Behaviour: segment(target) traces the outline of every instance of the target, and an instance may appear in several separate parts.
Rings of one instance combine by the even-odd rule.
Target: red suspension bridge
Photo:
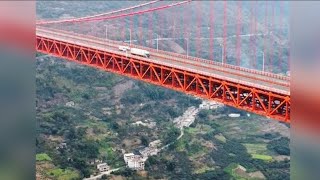
[[[216,2],[186,1],[178,2],[152,1],[145,3],[109,12],[84,17],[49,21],[42,20],[37,22],[36,37],[36,49],[40,52],[136,79],[203,98],[214,100],[241,109],[285,122],[290,123],[290,79],[286,74],[289,70],[288,40],[285,35],[285,21],[282,17],[285,5],[281,2],[261,2],[236,2],[230,3],[226,1]],[[150,52],[150,57],[145,57],[132,54],[128,51],[119,51],[119,46],[141,49]],[[261,12],[258,8],[264,7]],[[205,14],[208,18],[203,18]]]

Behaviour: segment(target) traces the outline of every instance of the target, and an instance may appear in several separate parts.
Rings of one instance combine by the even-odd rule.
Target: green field
[[[202,125],[198,125],[195,127],[191,127],[185,128],[185,131],[189,133],[190,134],[194,135],[197,134],[201,134],[208,133],[214,131],[209,125],[201,124]]]
[[[267,145],[265,144],[253,144],[245,143],[247,144],[243,144],[247,149],[248,153],[251,154],[253,159],[259,159],[267,161],[271,161],[272,160],[272,156],[267,155]]]
[[[249,154],[266,154],[267,150],[266,144],[252,144],[247,143],[243,144],[246,148]]]
[[[255,159],[259,159],[267,161],[271,161],[272,160],[272,156],[259,154],[252,154],[252,158]]]
[[[195,134],[199,131],[197,128],[187,127],[189,128],[185,128],[185,131],[190,134],[194,135]]]
[[[55,179],[59,180],[63,180],[78,179],[79,177],[79,175],[77,171],[66,169],[66,170],[58,168],[50,170],[47,172],[47,176],[48,175],[55,178]]]
[[[52,160],[46,153],[42,153],[40,154],[36,154],[36,161],[52,161]]]
[[[225,143],[226,142],[226,138],[221,134],[213,136],[220,141]]]
[[[193,170],[193,173],[198,174],[205,173],[207,171],[211,171],[215,170],[215,168],[206,166],[204,166],[200,168],[195,170],[194,172]]]

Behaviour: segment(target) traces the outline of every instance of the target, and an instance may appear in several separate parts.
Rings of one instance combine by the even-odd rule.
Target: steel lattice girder
[[[76,62],[119,74],[175,90],[200,97],[216,101],[241,109],[285,122],[290,123],[290,96],[260,89],[211,77],[203,75],[193,72],[165,66],[142,60],[139,57],[133,58],[120,55],[77,45],[54,40],[37,36],[36,45],[36,50],[43,53],[49,54]]]

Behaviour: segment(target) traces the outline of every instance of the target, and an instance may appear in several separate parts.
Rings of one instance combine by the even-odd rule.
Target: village
[[[150,156],[156,155],[162,150],[168,147],[170,144],[165,145],[161,147],[162,144],[160,140],[157,140],[150,142],[148,146],[136,150],[132,152],[128,153],[123,152],[123,158],[127,168],[134,170],[140,171],[145,169],[145,163]],[[192,106],[187,109],[182,116],[177,117],[173,121],[176,127],[180,129],[181,133],[177,140],[183,136],[183,128],[188,127],[194,122],[199,111],[203,109],[209,110],[218,108],[223,106],[223,104],[213,101],[203,100],[201,104],[197,107]],[[111,169],[111,168],[107,163],[100,160],[95,160],[90,164],[96,164],[97,171],[99,171],[99,175],[91,175],[91,177],[86,180],[93,180],[101,178],[102,175],[107,175],[113,172],[118,170],[119,168],[115,169]],[[141,125],[146,126],[150,128],[154,127],[156,125],[153,123],[146,123],[139,121],[132,124],[137,125]]]

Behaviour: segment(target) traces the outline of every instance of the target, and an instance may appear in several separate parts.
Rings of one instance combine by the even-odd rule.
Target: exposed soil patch
[[[127,149],[125,148],[130,148],[130,152],[131,151],[141,145],[141,140],[137,138],[134,138],[130,139],[125,139],[122,141],[122,145],[126,147],[123,148]]]
[[[114,86],[113,89],[115,100],[116,102],[120,102],[119,101],[123,93],[127,90],[132,88],[134,84],[135,83],[131,80],[127,80],[129,81],[123,81],[123,83],[120,83]]]

